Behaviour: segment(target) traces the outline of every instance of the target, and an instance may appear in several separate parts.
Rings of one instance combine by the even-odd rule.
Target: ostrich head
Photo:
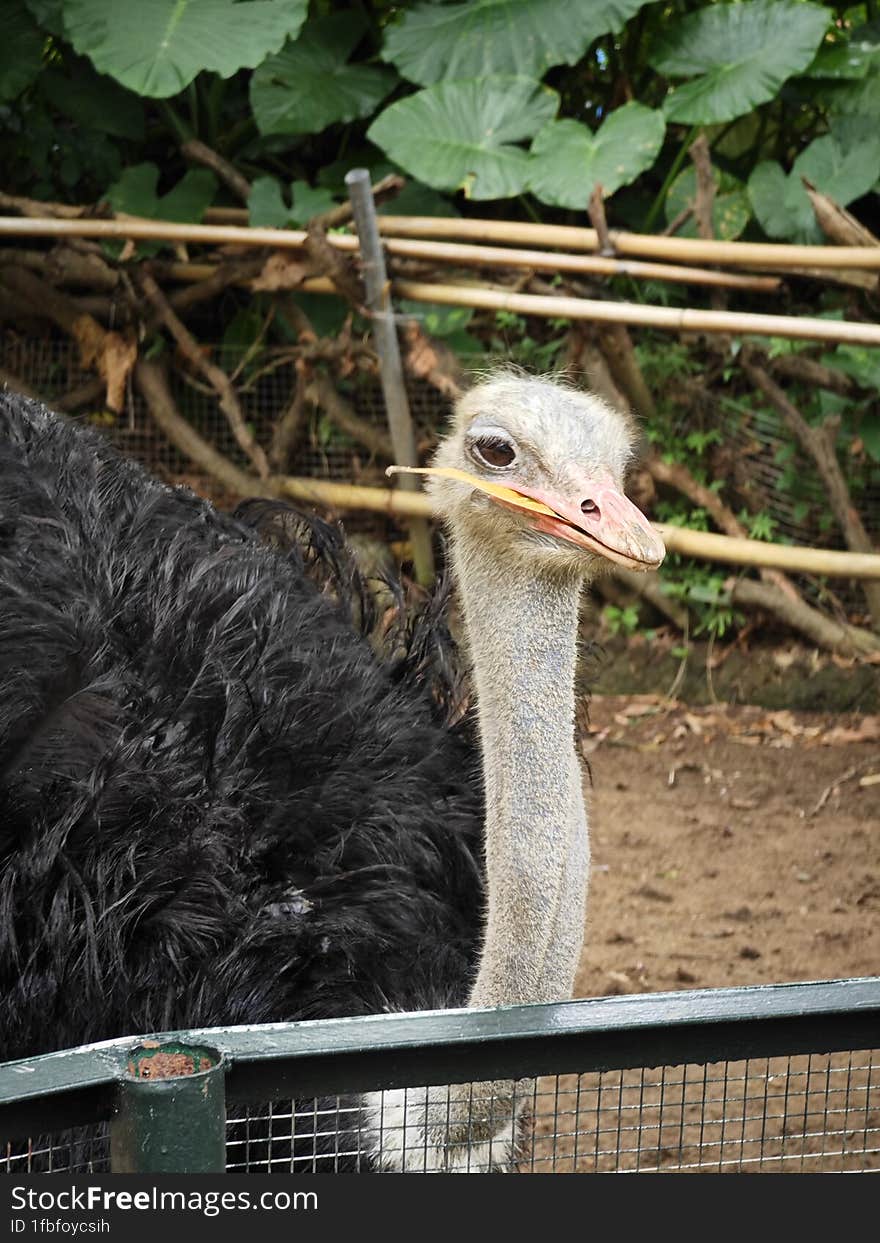
[[[439,511],[452,531],[467,529],[484,556],[509,567],[515,561],[534,574],[565,577],[592,575],[605,561],[643,570],[656,568],[665,556],[662,541],[639,510],[624,495],[623,482],[632,454],[633,427],[600,399],[552,382],[510,373],[477,385],[459,401],[452,429],[436,453],[429,487]],[[470,478],[446,476],[435,472],[445,468],[464,473]]]

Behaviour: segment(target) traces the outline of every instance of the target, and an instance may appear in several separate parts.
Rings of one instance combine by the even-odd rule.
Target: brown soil
[[[593,773],[592,828],[593,862],[588,930],[576,987],[579,996],[871,975],[880,971],[880,717],[776,711],[725,705],[709,707],[665,706],[659,696],[595,697],[585,746]]]
[[[590,996],[827,979],[880,973],[880,716],[827,715],[752,707],[668,705],[660,695],[596,696],[584,745],[593,770],[592,819],[593,867],[587,932],[575,995]],[[537,1082],[532,1111],[536,1130],[520,1168],[529,1173],[640,1170],[780,1172],[872,1169],[880,1163],[880,1110],[875,1053],[865,1052],[817,1054],[552,1077]]]

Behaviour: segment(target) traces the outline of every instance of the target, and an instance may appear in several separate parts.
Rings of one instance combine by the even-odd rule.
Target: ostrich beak
[[[526,487],[514,487],[488,482],[457,468],[447,467],[412,468],[393,466],[386,469],[386,474],[407,473],[439,476],[459,480],[485,493],[498,503],[522,513],[535,529],[585,549],[608,560],[634,570],[653,570],[661,564],[666,552],[664,543],[647,518],[614,484],[610,477],[593,477],[583,474],[573,482],[576,499]]]
[[[551,513],[530,515],[533,526],[537,529],[588,550],[608,560],[634,570],[653,570],[661,564],[666,552],[664,543],[647,518],[608,477],[599,478],[582,475],[575,481],[575,498],[526,488],[521,489],[524,496],[543,503]]]

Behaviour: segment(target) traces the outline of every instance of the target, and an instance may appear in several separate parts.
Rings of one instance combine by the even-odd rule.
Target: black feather
[[[467,730],[450,728],[443,716],[462,694],[436,604],[395,635],[390,657],[376,652],[373,601],[336,530],[256,502],[227,517],[188,491],[160,485],[94,433],[8,392],[0,400],[0,1058],[8,1059],[115,1036],[182,1027],[314,1018],[464,1003],[476,958],[483,894],[479,760]]]

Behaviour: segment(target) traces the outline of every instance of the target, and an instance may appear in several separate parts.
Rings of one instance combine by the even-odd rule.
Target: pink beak
[[[523,511],[538,530],[589,550],[615,563],[637,570],[655,569],[662,563],[666,551],[662,540],[643,513],[618,489],[608,477],[591,479],[585,475],[577,484],[578,499],[574,501],[556,494],[520,487],[515,490],[542,503],[554,511],[555,517]]]

